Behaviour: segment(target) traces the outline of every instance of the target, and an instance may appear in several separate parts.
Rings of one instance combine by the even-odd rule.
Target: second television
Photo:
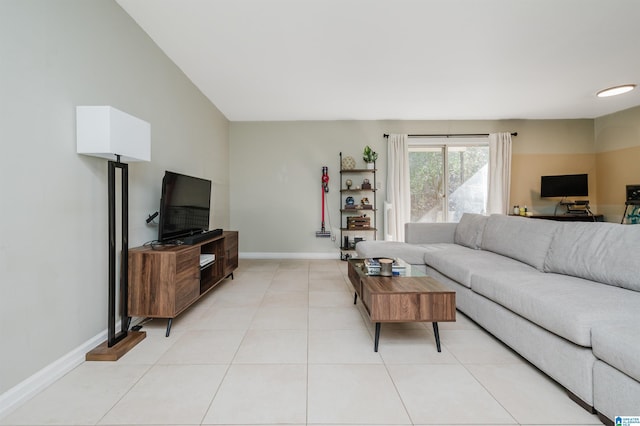
[[[588,174],[574,174],[570,175],[541,176],[541,197],[557,197],[580,196],[588,196]]]
[[[162,183],[162,191],[160,207],[158,241],[163,242],[169,242],[187,236],[201,233],[207,231],[209,227],[210,206],[211,198],[211,181],[174,172],[166,171]]]

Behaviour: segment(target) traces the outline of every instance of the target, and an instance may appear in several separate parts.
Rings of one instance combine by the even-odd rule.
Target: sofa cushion
[[[385,257],[394,258],[399,258],[410,264],[424,265],[424,253],[431,251],[437,251],[451,244],[428,244],[424,245],[410,244],[402,242],[386,241],[363,241],[356,244],[356,251],[359,258]]]
[[[640,226],[636,226],[607,223],[590,223],[566,222],[560,224],[552,241],[544,265],[546,271],[576,276],[591,280],[635,290],[640,292],[640,264],[635,251],[640,241]]]
[[[544,263],[551,241],[559,222],[546,220],[507,216],[494,214],[489,217],[483,233],[481,246],[483,250],[487,250],[522,261],[539,270],[544,271]]]
[[[640,293],[586,280],[580,278],[550,273],[520,274],[502,273],[496,270],[492,273],[480,272],[472,277],[471,289],[534,323],[576,344],[586,347],[591,347],[591,329],[606,321],[611,321],[636,323],[640,322]]]
[[[440,250],[425,252],[424,257],[424,263],[446,276],[469,288],[471,287],[471,279],[474,274],[481,271],[490,273],[495,270],[506,271],[510,271],[515,274],[529,271],[539,272],[533,268],[519,261],[487,251],[477,250],[472,249],[458,245],[453,244],[444,247]]]
[[[478,214],[464,213],[461,218],[454,232],[454,243],[473,249],[480,249],[482,238],[483,233],[488,217],[483,215]]]
[[[440,243],[454,243],[454,234],[457,227],[457,223],[435,223],[413,222],[405,223],[405,242],[415,244]]]
[[[640,382],[640,361],[638,357],[640,353],[640,329],[637,323],[633,324],[615,323],[606,323],[606,324],[594,326],[592,330],[592,344],[594,355],[598,358]]]

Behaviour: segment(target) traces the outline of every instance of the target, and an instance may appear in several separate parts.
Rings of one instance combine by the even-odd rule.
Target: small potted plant
[[[374,151],[368,145],[364,148],[363,155],[363,159],[367,164],[367,168],[372,170],[375,166],[374,162],[378,159],[378,154]]]

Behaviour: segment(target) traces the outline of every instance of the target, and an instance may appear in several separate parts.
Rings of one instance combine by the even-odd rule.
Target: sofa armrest
[[[457,224],[458,223],[405,223],[405,242],[415,244],[444,243],[454,243],[454,234]]]

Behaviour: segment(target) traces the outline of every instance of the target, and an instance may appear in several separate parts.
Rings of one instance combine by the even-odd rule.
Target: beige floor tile
[[[440,334],[441,343],[445,347],[463,364],[505,364],[522,363],[523,361],[520,356],[505,345],[483,330],[443,330]]]
[[[191,325],[191,330],[244,330],[248,329],[254,317],[258,310],[258,306],[252,307],[224,308],[220,306],[215,306],[202,313],[199,321]]]
[[[249,330],[245,336],[241,344],[233,361],[234,364],[261,364],[266,363],[273,364],[277,363],[282,364],[307,364],[307,330]]]
[[[284,269],[278,269],[274,275],[273,280],[280,281],[306,282],[308,282],[309,278],[309,271],[306,269],[294,269],[290,270]]]
[[[343,280],[343,275],[341,271],[337,269],[333,268],[328,268],[323,270],[321,269],[314,269],[310,271],[309,276],[309,280]]]
[[[338,330],[353,329],[360,330],[366,327],[363,319],[360,313],[355,309],[351,307],[311,307],[309,310],[309,330]]]
[[[164,336],[166,335],[167,319],[158,318],[143,320],[141,332],[142,330],[148,334],[152,333]],[[173,342],[172,338],[181,334],[189,330],[192,324],[196,324],[198,322],[189,320],[181,322],[179,327],[173,327],[172,325],[170,336],[169,343]],[[178,324],[178,319],[173,320],[173,325]]]
[[[204,419],[202,424],[273,424],[306,423],[307,385],[307,367],[303,365],[231,365]]]
[[[227,364],[231,362],[245,334],[245,330],[192,330],[186,332],[177,339],[174,344],[158,361],[161,364]]]
[[[268,289],[269,293],[280,292],[303,292],[307,294],[309,290],[309,285],[308,280],[282,280],[274,279]]]
[[[241,277],[237,277],[232,280],[228,279],[213,289],[204,300],[215,300],[216,296],[220,294],[231,293],[239,293],[264,294],[268,289],[271,282],[271,278],[258,280],[244,275]]]
[[[123,397],[151,366],[147,365],[135,365],[98,362],[85,362],[24,404],[0,422],[4,425],[92,425],[97,423],[113,406],[119,399]]]
[[[279,264],[278,271],[286,271],[297,270],[308,271],[310,267],[310,264],[314,261],[305,259],[283,259],[285,260],[280,260]]]
[[[308,404],[308,422],[315,424],[392,424],[399,425],[410,424],[410,419],[384,365],[309,365]]]
[[[250,329],[302,329],[306,330],[308,327],[308,307],[303,307],[284,308],[276,307],[261,307],[256,313],[250,326]]]
[[[337,259],[336,260],[326,259],[321,259],[319,260],[315,260],[310,263],[310,271],[319,271],[336,270],[341,272],[340,264],[343,263]]]
[[[309,295],[305,292],[294,292],[268,291],[265,295],[260,307],[283,308],[307,308],[309,303]]]
[[[431,330],[426,328],[423,323],[381,323],[380,340],[379,338],[380,346],[384,343],[417,343],[432,342],[435,348],[435,338]],[[368,328],[373,340],[375,332],[375,324],[372,322],[372,326]]]
[[[309,307],[353,307],[353,296],[350,292],[346,291],[309,291]]]
[[[379,364],[383,361],[378,353],[374,352],[374,341],[366,330],[309,330],[309,349],[308,358],[309,364]]]
[[[99,423],[103,425],[164,424],[199,424],[204,416],[228,367],[227,365],[156,365],[127,393]]]
[[[468,365],[467,368],[482,385],[487,389],[516,420],[522,424],[601,424],[596,415],[592,415],[572,401],[563,389],[549,378],[527,363],[510,365]]]
[[[237,285],[241,284],[246,287],[246,291],[261,285],[266,282],[267,283],[272,280],[276,272],[277,267],[270,270],[267,270],[241,269],[234,271],[234,280],[227,280],[230,284]]]
[[[325,291],[334,292],[342,292],[346,291],[350,293],[353,292],[353,288],[345,282],[341,275],[339,278],[329,279],[309,279],[309,291],[314,292],[321,292]]]
[[[413,422],[417,424],[444,424],[467,423],[496,424],[516,424],[515,420],[475,379],[462,365],[388,365],[389,372],[399,392]]]
[[[440,330],[459,330],[481,330],[481,327],[462,313],[460,311],[456,311],[456,322],[443,322],[439,323]]]
[[[215,307],[226,308],[255,307],[259,307],[262,301],[265,296],[265,292],[221,292],[218,294],[211,294],[207,296],[213,300],[209,308]]]
[[[161,327],[150,327],[144,325],[142,331],[146,332],[146,337],[116,362],[119,364],[144,364],[153,365],[169,350],[184,332],[174,330],[168,339],[165,335],[166,329],[166,323],[155,322]]]
[[[239,259],[239,267],[234,273],[234,275],[239,272],[258,271],[275,272],[278,268],[280,264],[280,260],[260,259]]]
[[[387,364],[458,364],[457,360],[447,349],[443,347],[441,352],[437,352],[436,342],[433,334],[429,333],[425,330],[407,329],[382,329],[385,331],[381,335],[379,346],[379,352],[383,360]],[[388,324],[382,324],[383,327]]]

